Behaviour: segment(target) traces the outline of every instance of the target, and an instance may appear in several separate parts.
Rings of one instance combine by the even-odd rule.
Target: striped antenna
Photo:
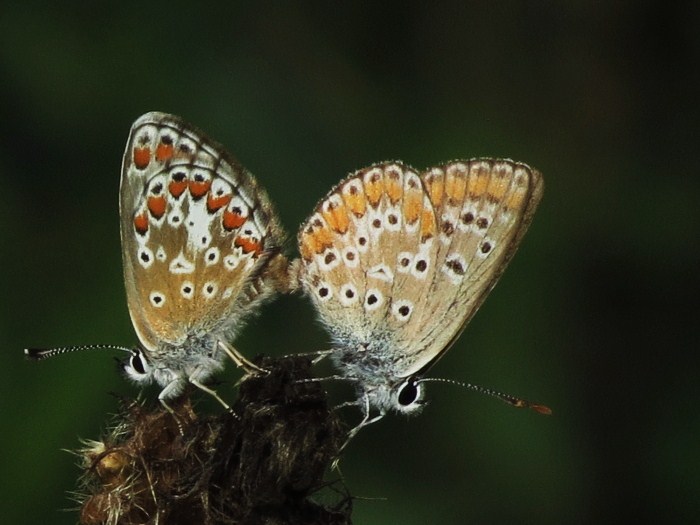
[[[30,348],[24,349],[25,356],[31,360],[40,361],[62,354],[86,350],[116,350],[133,353],[134,349],[119,346],[104,344],[95,344],[91,345],[86,345],[74,346],[60,347],[48,349],[42,349]]]
[[[496,398],[516,408],[529,408],[543,415],[551,415],[552,411],[549,407],[507,394],[502,393],[488,388],[463,382],[441,378],[424,378],[416,381],[416,383],[431,382],[439,382],[452,384],[466,388],[470,390]]]

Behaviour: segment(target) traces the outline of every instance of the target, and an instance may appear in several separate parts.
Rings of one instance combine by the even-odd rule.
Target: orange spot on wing
[[[244,224],[247,218],[238,213],[229,210],[225,210],[223,214],[222,222],[224,229],[230,231],[240,227]]]
[[[314,238],[313,233],[303,233],[301,237],[300,248],[300,252],[303,258],[308,261],[312,261],[314,250]]]
[[[253,253],[258,256],[262,251],[262,245],[260,242],[244,237],[236,237],[234,241],[235,246],[241,247],[244,253]]]
[[[404,220],[409,224],[414,224],[419,219],[422,209],[422,193],[417,190],[410,190],[404,195],[403,208]]]
[[[470,174],[467,191],[468,191],[470,198],[477,199],[481,198],[483,196],[487,189],[489,181],[489,172],[485,169],[477,168]]]
[[[441,207],[445,191],[445,182],[443,174],[435,174],[425,180],[426,185],[430,200],[434,207],[438,208]]]
[[[356,217],[360,218],[365,215],[366,209],[366,201],[364,196],[360,191],[355,191],[355,187],[350,187],[349,191],[343,192],[343,199],[346,205]]]
[[[494,202],[498,202],[502,200],[506,193],[509,187],[509,180],[505,178],[501,177],[496,177],[491,180],[487,190],[487,195],[488,199]]]
[[[507,199],[505,205],[506,209],[521,209],[523,202],[526,192],[521,189],[516,189]]]
[[[179,198],[182,193],[187,189],[188,183],[186,179],[179,181],[170,181],[168,188],[169,192],[175,199]]]
[[[317,219],[318,225],[306,227],[301,235],[300,242],[300,250],[304,259],[311,260],[313,254],[319,254],[324,252],[327,248],[332,246],[335,236],[332,230],[324,225]]]
[[[464,176],[458,172],[448,171],[445,181],[445,192],[451,205],[461,204],[464,200],[466,193],[467,182]]]
[[[146,168],[150,163],[151,156],[151,152],[150,148],[146,147],[140,148],[136,146],[133,150],[133,161],[136,168],[142,170]]]
[[[232,198],[232,194],[226,194],[214,197],[211,193],[207,198],[207,208],[209,212],[214,212],[225,206],[230,202]]]
[[[436,231],[435,216],[433,212],[430,208],[423,208],[421,216],[421,227],[420,225],[421,243],[428,239],[434,236]]]
[[[148,231],[149,222],[148,217],[145,211],[134,217],[134,225],[135,229],[138,234],[143,235]]]
[[[348,230],[349,224],[349,220],[346,209],[344,205],[336,205],[331,203],[328,210],[321,213],[331,229],[340,234],[344,234]]]
[[[166,208],[166,198],[161,195],[155,196],[148,197],[147,202],[147,207],[150,212],[156,219],[160,219],[164,215]]]
[[[323,228],[319,229],[314,232],[314,238],[313,242],[314,246],[314,253],[322,253],[328,247],[333,246],[334,237],[333,231],[328,228]]]
[[[189,190],[193,198],[197,199],[203,197],[209,190],[211,186],[211,181],[209,180],[200,181],[190,180],[188,184]]]
[[[173,155],[174,149],[172,144],[167,144],[160,142],[156,148],[155,157],[158,161],[163,162],[170,159]]]
[[[395,171],[389,171],[385,180],[385,191],[390,200],[391,204],[395,204],[402,198],[403,189],[400,177]]]
[[[364,185],[365,189],[365,194],[369,203],[373,207],[377,207],[382,196],[383,192],[383,188],[382,179],[380,175],[375,181],[372,177],[368,178]]]

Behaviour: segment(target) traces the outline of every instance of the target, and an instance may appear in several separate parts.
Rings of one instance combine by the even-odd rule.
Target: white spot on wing
[[[337,249],[331,248],[320,254],[316,256],[317,262],[321,271],[327,272],[332,270],[341,264],[341,258],[340,254]]]
[[[400,209],[396,207],[389,207],[386,211],[383,218],[383,224],[387,231],[397,232],[401,230],[403,221],[402,219],[403,215]]]
[[[161,308],[165,303],[165,296],[162,292],[154,291],[149,294],[149,300],[152,306],[156,308]]]
[[[466,261],[460,254],[454,253],[449,253],[446,257],[441,269],[454,284],[459,284],[464,278],[468,266]]]
[[[174,207],[171,211],[167,216],[167,222],[171,227],[176,228],[180,227],[183,221],[183,215],[179,207]]]
[[[322,282],[316,287],[315,292],[316,296],[320,302],[325,302],[331,299],[333,295],[333,290],[331,286],[326,282]]]
[[[167,181],[165,175],[161,174],[154,177],[149,181],[147,193],[151,196],[165,196],[166,189],[166,185]]]
[[[193,273],[195,269],[195,264],[187,259],[181,251],[179,255],[172,260],[169,266],[169,271],[174,274],[186,274]]]
[[[178,150],[181,146],[185,146],[190,153],[195,154],[197,151],[197,145],[194,141],[183,135],[181,135],[177,143],[176,147]],[[172,161],[173,163],[179,158],[176,154]],[[187,162],[187,160],[183,158],[183,162]]]
[[[340,289],[338,298],[341,304],[346,307],[350,306],[358,301],[358,293],[356,287],[349,283],[345,283],[347,284],[342,285]]]
[[[232,189],[231,185],[227,182],[220,178],[213,178],[210,190],[211,194],[214,198],[221,197],[232,193]]]
[[[190,299],[193,297],[194,293],[194,287],[193,283],[189,281],[185,281],[182,285],[180,291],[182,296],[186,299]]]
[[[367,277],[376,279],[381,280],[387,282],[392,282],[394,278],[393,273],[387,264],[382,263],[370,268],[367,272]]]
[[[214,281],[209,281],[203,284],[202,290],[202,294],[207,300],[211,299],[215,296],[218,289],[218,284]]]
[[[189,210],[184,219],[184,223],[188,233],[188,245],[196,251],[200,251],[208,246],[211,240],[210,226],[216,215],[209,213],[206,207],[206,198],[203,197],[196,201],[190,198],[189,201]]]
[[[364,254],[369,250],[370,239],[367,231],[364,226],[360,227],[359,224],[356,233],[355,242],[358,252]],[[364,239],[364,244],[362,243],[362,239]]]
[[[210,266],[216,264],[220,258],[220,253],[218,247],[211,247],[205,252],[204,257],[205,265]]]
[[[354,268],[358,267],[359,263],[359,254],[357,249],[353,246],[347,246],[342,252],[344,264],[349,268]]]
[[[428,274],[430,270],[430,258],[420,254],[415,257],[412,265],[411,266],[411,274],[415,277],[420,280],[425,279]]]
[[[239,265],[240,257],[234,253],[224,256],[224,265],[227,270],[232,271]]]
[[[227,207],[228,211],[234,211],[235,208],[237,213],[243,217],[248,217],[249,213],[249,208],[246,204],[240,197],[236,195],[232,198]]]
[[[141,266],[146,269],[152,265],[154,261],[154,255],[152,251],[146,246],[142,246],[137,253],[137,258]]]
[[[481,259],[486,259],[493,251],[495,247],[495,242],[487,238],[486,238],[482,241],[477,249],[476,255]]]
[[[366,293],[364,302],[364,306],[365,310],[369,312],[375,310],[379,308],[383,305],[384,299],[383,294],[379,290],[375,289],[369,289]]]
[[[400,252],[397,257],[397,261],[396,270],[400,273],[407,273],[411,270],[414,254],[410,252]]]
[[[395,318],[401,322],[407,321],[412,315],[414,306],[412,302],[407,300],[397,300],[392,305],[392,313]]]

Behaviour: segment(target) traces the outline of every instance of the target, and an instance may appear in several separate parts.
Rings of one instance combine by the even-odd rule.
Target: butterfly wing
[[[320,317],[338,345],[355,353],[368,348],[374,354],[364,358],[367,375],[382,374],[390,378],[404,378],[425,370],[445,352],[474,314],[505,268],[527,228],[542,193],[540,174],[524,165],[507,161],[485,159],[453,162],[427,171],[420,175],[400,162],[378,164],[357,172],[345,179],[325,197],[300,231],[299,242],[302,264],[301,282],[313,301]]]
[[[427,170],[421,176],[437,217],[436,252],[431,284],[422,291],[427,299],[413,320],[414,325],[410,331],[404,331],[402,345],[406,353],[404,377],[424,371],[435,363],[451,346],[497,282],[516,250],[530,223],[543,192],[542,175],[526,165],[508,160],[486,159],[475,159],[467,161],[457,161]]]
[[[232,330],[255,303],[271,293],[273,287],[264,276],[265,270],[279,251],[283,236],[270,202],[251,174],[240,165],[219,145],[194,127],[175,116],[153,112],[142,116],[132,126],[123,160],[120,194],[120,209],[124,272],[130,316],[141,343],[146,349],[155,350],[161,343],[181,345],[188,336],[222,329]]]
[[[303,224],[299,234],[299,242],[302,264],[301,280],[322,320],[339,346],[354,349],[391,340],[413,315],[413,304],[398,299],[394,292],[401,290],[400,298],[414,297],[413,303],[420,302],[421,283],[426,281],[428,262],[435,256],[433,239],[437,231],[436,217],[417,171],[399,162],[385,162],[356,172],[345,179],[323,199],[312,216]]]

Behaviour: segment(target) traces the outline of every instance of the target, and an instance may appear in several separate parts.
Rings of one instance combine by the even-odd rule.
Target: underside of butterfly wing
[[[271,293],[274,287],[264,275],[270,258],[277,257],[283,236],[267,197],[250,174],[218,144],[206,137],[202,132],[176,117],[159,113],[148,113],[133,124],[123,160],[120,200],[121,228],[125,278],[130,315],[142,345],[151,352],[157,352],[160,347],[185,345],[187,340],[222,331],[233,332],[252,307]]]
[[[507,160],[475,159],[467,161],[456,161],[427,170],[421,175],[435,212],[438,224],[437,247],[431,284],[425,292],[427,300],[416,319],[417,326],[412,334],[402,333],[406,337],[403,344],[412,362],[405,372],[406,377],[424,371],[445,353],[459,335],[497,282],[516,250],[531,221],[543,191],[542,179],[539,173],[525,165]]]

